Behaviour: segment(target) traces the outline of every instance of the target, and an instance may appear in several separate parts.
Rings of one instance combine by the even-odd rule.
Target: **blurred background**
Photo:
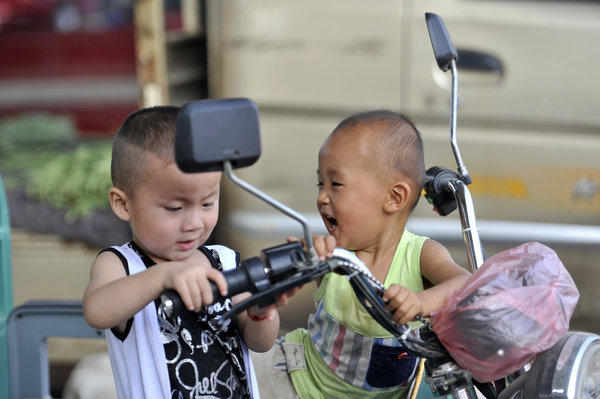
[[[596,71],[600,61],[600,1],[379,0],[294,1],[290,0],[0,0],[0,170],[7,200],[2,206],[10,213],[10,258],[3,257],[3,324],[10,309],[33,299],[81,299],[92,261],[100,249],[129,240],[129,229],[108,211],[110,141],[123,118],[139,107],[160,104],[180,104],[204,98],[248,97],[259,105],[263,153],[256,165],[238,172],[241,178],[308,217],[313,233],[324,233],[316,209],[316,154],[323,140],[343,118],[355,112],[375,108],[388,108],[405,112],[416,124],[424,138],[427,167],[439,165],[457,169],[449,144],[450,74],[441,72],[435,63],[425,24],[424,12],[435,12],[443,18],[458,52],[458,143],[473,179],[473,194],[482,240],[489,256],[528,241],[540,241],[556,251],[578,285],[581,297],[570,328],[599,333],[600,237],[600,84]],[[262,248],[278,244],[290,235],[301,236],[301,226],[224,181],[220,223],[212,240],[234,247],[245,258],[257,255]],[[48,339],[52,394],[58,397],[73,366],[84,355],[104,350],[104,340],[55,338]],[[408,228],[445,243],[459,264],[467,265],[458,216],[437,217],[424,199],[416,210]],[[295,296],[287,311],[282,311],[282,332],[303,325],[312,307],[310,285]]]

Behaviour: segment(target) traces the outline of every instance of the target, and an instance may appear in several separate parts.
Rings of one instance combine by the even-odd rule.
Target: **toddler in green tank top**
[[[406,229],[407,220],[420,198],[425,174],[423,147],[420,135],[411,121],[401,114],[386,110],[376,110],[356,114],[345,119],[338,125],[321,146],[318,157],[318,186],[317,207],[330,236],[315,237],[314,244],[322,253],[335,240],[337,246],[353,251],[365,264],[376,278],[388,288],[383,299],[395,322],[401,324],[412,322],[417,315],[425,317],[445,303],[451,294],[465,283],[471,274],[455,263],[447,249],[439,243],[426,237],[415,235]],[[275,378],[282,378],[275,384],[280,390],[289,374],[288,395],[276,397],[325,398],[402,398],[407,396],[417,367],[417,360],[407,353],[401,342],[373,320],[355,297],[348,281],[343,277],[332,273],[323,277],[315,294],[316,312],[309,317],[307,329],[298,329],[291,332],[267,354],[272,364],[279,364],[279,370],[261,368],[259,378],[261,389],[266,395]],[[431,287],[425,289],[423,281],[431,282]]]

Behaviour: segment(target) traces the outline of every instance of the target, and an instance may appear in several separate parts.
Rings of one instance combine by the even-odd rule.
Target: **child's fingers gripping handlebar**
[[[250,268],[253,275],[248,274],[247,263],[253,264],[259,258],[252,258],[242,262],[242,267],[225,271],[223,275],[225,278],[227,286],[228,298],[243,292],[254,292],[255,283],[253,284],[254,279],[260,280],[264,276],[256,275],[263,269],[262,264]],[[173,289],[167,289],[162,292],[159,299],[162,309],[169,318],[186,310],[186,308],[179,294]],[[218,287],[214,282],[209,280],[209,282],[213,297],[213,303],[223,298]]]
[[[297,266],[305,260],[302,244],[297,241],[292,242],[269,248],[262,251],[260,257],[253,257],[242,261],[239,267],[227,270],[223,272],[227,285],[228,298],[244,292],[254,293],[267,291],[276,284],[286,280],[297,272]],[[160,298],[161,307],[168,317],[184,311],[185,307],[176,290],[169,289],[162,292]],[[213,298],[213,302],[223,298],[215,282],[210,282]],[[267,299],[263,298],[261,305],[267,305]]]

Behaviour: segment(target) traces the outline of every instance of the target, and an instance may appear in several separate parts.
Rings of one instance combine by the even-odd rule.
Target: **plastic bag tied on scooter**
[[[485,382],[500,379],[516,371],[534,358],[536,354],[546,350],[557,342],[569,328],[569,322],[579,298],[579,293],[571,277],[554,251],[543,244],[530,242],[490,257],[473,275],[462,288],[456,291],[444,306],[430,316],[433,329],[450,354],[461,367],[471,371],[476,381]]]

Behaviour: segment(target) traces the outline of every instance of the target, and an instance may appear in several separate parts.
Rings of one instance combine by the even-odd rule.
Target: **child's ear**
[[[121,219],[129,222],[130,218],[128,206],[128,200],[127,196],[125,192],[115,187],[109,189],[108,195],[111,207],[115,215]]]
[[[397,182],[392,185],[387,200],[383,208],[388,212],[392,213],[407,207],[410,199],[411,193],[411,189],[410,185],[406,182]]]

